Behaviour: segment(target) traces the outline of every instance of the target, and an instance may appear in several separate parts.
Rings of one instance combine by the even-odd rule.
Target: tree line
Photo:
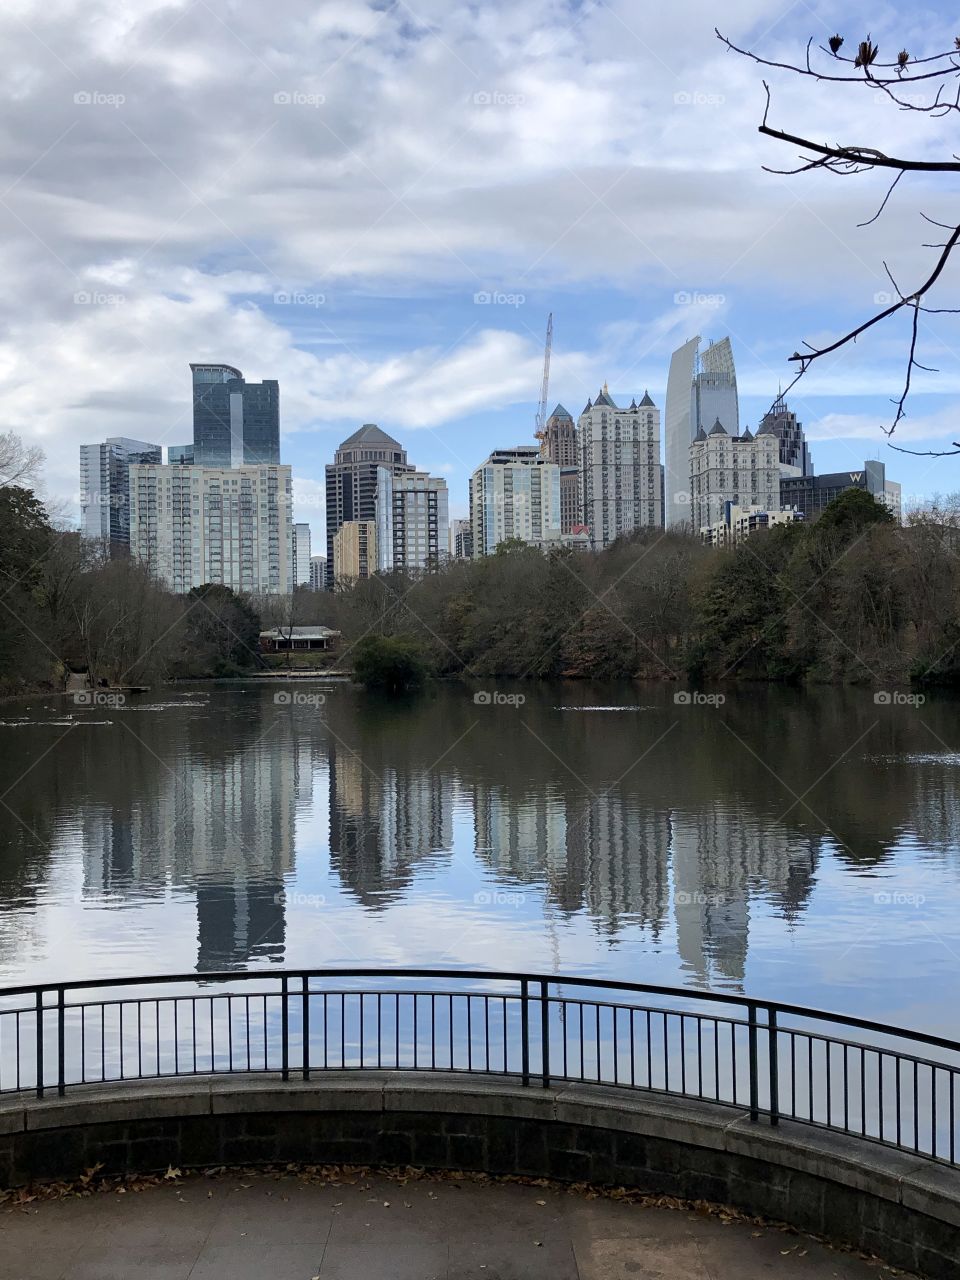
[[[815,522],[781,526],[757,533],[731,549],[716,550],[681,532],[650,530],[625,537],[598,554],[559,548],[546,555],[521,543],[505,543],[489,558],[449,563],[428,574],[385,573],[330,593],[298,589],[292,596],[247,598],[219,585],[200,586],[184,597],[171,594],[132,558],[115,558],[56,525],[38,497],[24,483],[4,484],[0,476],[0,693],[62,687],[68,672],[86,670],[95,684],[127,687],[186,677],[229,676],[263,666],[258,633],[267,627],[323,624],[342,632],[339,662],[387,689],[412,684],[424,676],[694,680],[747,679],[801,682],[954,682],[960,676],[960,496],[935,502],[902,525],[859,489],[843,493]]]

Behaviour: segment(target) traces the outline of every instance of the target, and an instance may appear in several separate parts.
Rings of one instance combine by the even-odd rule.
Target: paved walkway
[[[677,1210],[645,1207],[547,1189],[509,1184],[419,1180],[404,1184],[377,1176],[342,1185],[306,1184],[295,1178],[223,1176],[196,1178],[126,1194],[109,1193],[0,1209],[0,1275],[5,1280],[594,1280],[834,1280],[878,1280],[890,1272],[801,1236]]]

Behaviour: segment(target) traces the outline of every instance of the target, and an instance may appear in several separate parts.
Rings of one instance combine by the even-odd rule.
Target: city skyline
[[[638,27],[625,4],[508,14],[513,38],[502,43],[457,12],[405,25],[400,13],[360,5],[349,32],[304,10],[281,28],[247,3],[232,9],[223,50],[210,49],[199,13],[186,14],[168,31],[152,11],[130,16],[123,41],[99,40],[97,24],[46,21],[33,0],[1,24],[16,61],[37,69],[18,100],[23,138],[8,160],[11,296],[31,299],[16,315],[17,355],[3,366],[8,426],[47,450],[46,491],[78,517],[74,450],[84,439],[127,436],[179,446],[189,437],[189,404],[174,386],[171,371],[195,360],[228,360],[252,379],[276,378],[284,388],[283,457],[293,466],[298,519],[322,534],[323,466],[337,442],[364,420],[423,439],[408,445],[425,471],[447,477],[457,516],[465,514],[466,478],[489,449],[530,438],[540,383],[543,319],[555,313],[551,401],[578,408],[605,377],[617,398],[648,391],[663,408],[670,352],[692,333],[731,333],[736,349],[743,424],[753,429],[791,375],[790,353],[880,307],[891,286],[881,266],[893,232],[902,231],[891,268],[899,279],[919,276],[930,255],[909,232],[931,190],[922,176],[901,184],[880,225],[859,229],[880,198],[870,180],[825,184],[764,173],[785,160],[777,143],[756,136],[764,95],[756,69],[727,53],[692,0]],[[789,396],[824,473],[862,466],[864,455],[892,461],[883,432],[902,378],[902,335],[894,324],[814,370]],[[952,398],[960,384],[952,316],[925,317],[925,364],[894,444],[935,448],[951,430]],[[760,1],[729,14],[730,35],[784,57],[808,38],[807,15]],[[845,99],[849,133],[905,145],[909,119],[861,94]],[[931,37],[915,16],[876,15],[857,4],[842,16],[888,46],[895,37],[918,55]],[[905,495],[929,495],[952,484],[935,460],[898,456]],[[802,87],[776,76],[775,90],[784,121],[803,104]],[[819,103],[809,102],[808,122],[815,137],[833,127]],[[76,182],[76,208],[63,216],[63,181]],[[401,65],[418,92],[395,98]],[[937,150],[947,125],[931,121],[928,145]],[[360,115],[351,86],[368,85]]]

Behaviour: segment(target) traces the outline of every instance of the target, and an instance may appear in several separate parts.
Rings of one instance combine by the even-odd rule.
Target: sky
[[[951,121],[898,110],[860,86],[828,85],[765,70],[722,47],[713,28],[773,59],[796,58],[837,31],[853,46],[870,32],[883,57],[906,47],[915,58],[953,45],[955,17],[944,7],[732,0],[721,6],[682,0],[663,6],[610,3],[314,0],[127,0],[5,0],[0,12],[4,107],[0,120],[0,246],[5,286],[0,296],[1,425],[47,451],[43,490],[70,518],[78,515],[79,445],[118,434],[173,445],[192,438],[189,362],[218,361],[281,384],[281,459],[293,466],[296,519],[308,521],[322,550],[323,472],[338,443],[364,422],[376,422],[403,443],[413,464],[447,477],[452,516],[465,514],[468,476],[493,448],[533,441],[547,313],[555,318],[549,401],[577,414],[605,381],[619,403],[648,390],[662,410],[671,350],[694,334],[733,339],[744,425],[754,425],[793,371],[786,358],[804,343],[831,340],[884,306],[893,292],[884,261],[906,294],[930,272],[939,233],[920,216],[951,220],[952,178],[908,175],[869,227],[888,184],[881,175],[772,174],[762,167],[791,168],[798,150],[757,134],[769,79],[772,124],[792,133],[927,159],[951,155]],[[903,382],[908,321],[900,316],[842,352],[818,363],[788,397],[806,428],[817,471],[849,470],[879,456],[911,505],[960,488],[960,460],[913,457],[893,451],[884,432]],[[960,379],[960,316],[923,316],[919,357],[938,372],[921,374],[893,442],[915,450],[950,448]],[[933,305],[953,305],[957,270],[948,266]]]

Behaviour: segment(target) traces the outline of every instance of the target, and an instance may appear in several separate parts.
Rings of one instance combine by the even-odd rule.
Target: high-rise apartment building
[[[546,422],[543,432],[539,434],[541,455],[560,467],[560,486],[561,532],[568,535],[580,522],[579,501],[579,448],[577,428],[572,416],[562,405],[558,404]]]
[[[701,427],[689,449],[689,483],[690,501],[687,517],[694,532],[716,524],[723,519],[726,506],[757,507],[770,511],[779,511],[781,507],[779,441],[772,424],[761,428],[755,437],[748,429],[741,435],[730,435],[718,417],[707,434]]]
[[[714,342],[701,352],[700,337],[696,335],[673,353],[669,371],[665,415],[664,523],[668,527],[690,522],[689,449],[699,430],[709,433],[717,418],[732,437],[739,435],[739,408],[736,377],[732,349],[729,338]]]
[[[379,476],[379,470],[383,467],[395,475],[414,471],[402,446],[374,424],[365,424],[338,447],[333,464],[326,466],[327,586],[332,589],[335,578],[333,547],[334,538],[341,525],[349,521],[375,521]]]
[[[294,586],[306,586],[310,584],[311,548],[311,531],[308,523],[295,523],[292,527],[292,551],[294,571]]]
[[[377,539],[376,524],[374,520],[351,520],[342,523],[333,538],[333,579],[335,584],[349,584],[359,579],[371,577],[377,571]]]
[[[473,556],[492,555],[500,543],[514,539],[539,544],[560,541],[560,467],[543,457],[536,446],[518,446],[511,449],[496,450],[472,474],[469,484]]]
[[[469,518],[458,518],[451,522],[449,532],[449,554],[452,559],[471,559],[473,554],[473,547],[471,522]]]
[[[377,566],[379,570],[425,571],[437,568],[445,555],[445,543],[448,526],[448,494],[445,480],[423,472],[409,471],[396,473],[390,468],[381,466],[378,470],[378,483],[376,504]]]
[[[294,577],[292,547],[292,482],[290,466],[245,466],[216,468],[199,466],[138,464],[130,467],[131,522],[130,529],[131,549],[171,591],[183,593],[206,583],[219,583],[246,594],[292,593]]]
[[[82,445],[80,451],[81,487],[80,499],[81,513],[81,536],[98,542],[113,555],[128,554],[130,546],[130,465],[136,463],[160,463],[162,459],[161,445],[123,437],[113,437],[100,444]]]
[[[193,463],[210,467],[225,467],[247,465],[270,465],[279,463],[279,387],[275,379],[253,384],[246,382],[241,372],[232,366],[212,364],[191,364],[193,387]]]
[[[310,589],[316,591],[320,591],[326,589],[326,558],[319,555],[313,555],[310,560]]]
[[[646,391],[639,405],[634,398],[626,409],[617,407],[605,384],[595,401],[588,401],[579,419],[579,513],[583,524],[589,529],[591,544],[595,550],[607,547],[619,537],[642,528],[662,527],[662,481],[660,459],[660,412]]]
[[[802,427],[795,412],[789,409],[781,392],[771,408],[761,419],[758,430],[771,426],[779,439],[780,463],[786,474],[805,476],[813,474],[812,456],[806,443]]]

